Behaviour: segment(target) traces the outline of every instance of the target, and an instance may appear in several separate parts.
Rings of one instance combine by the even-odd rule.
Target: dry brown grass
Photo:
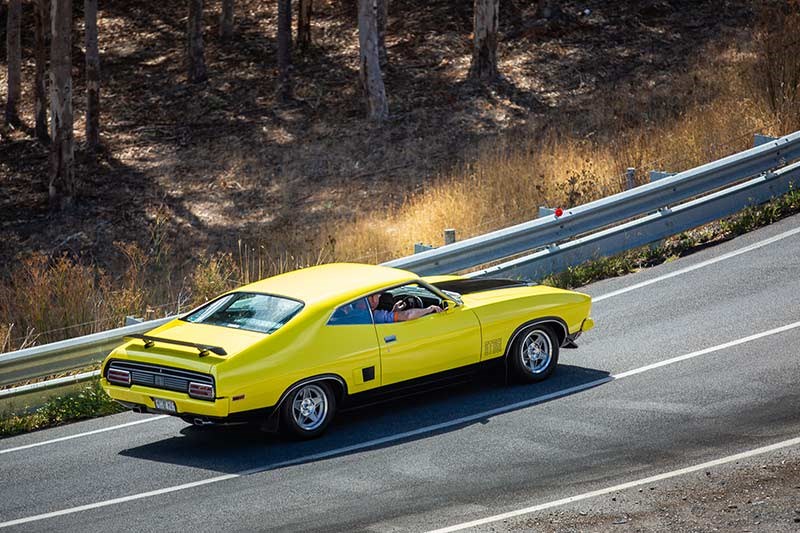
[[[440,245],[444,228],[455,228],[459,238],[466,238],[537,217],[538,205],[567,208],[624,190],[626,168],[637,168],[639,183],[646,182],[648,170],[682,171],[752,146],[754,132],[785,133],[798,124],[784,125],[746,94],[737,69],[719,75],[715,85],[724,89],[711,102],[697,102],[670,121],[655,125],[646,123],[627,129],[606,130],[604,135],[577,137],[567,123],[541,132],[532,132],[485,145],[472,162],[436,179],[431,186],[409,197],[398,210],[386,214],[370,213],[337,225],[331,232],[336,236],[336,258],[342,259],[379,262],[410,253],[414,242]]]

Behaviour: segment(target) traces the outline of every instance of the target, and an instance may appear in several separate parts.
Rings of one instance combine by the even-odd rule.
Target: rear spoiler
[[[201,344],[183,341],[168,339],[140,334],[131,334],[124,337],[126,338],[143,340],[145,349],[150,348],[157,342],[195,348],[199,350],[199,356],[202,357],[212,353],[221,356],[226,356],[227,352],[222,347]]]

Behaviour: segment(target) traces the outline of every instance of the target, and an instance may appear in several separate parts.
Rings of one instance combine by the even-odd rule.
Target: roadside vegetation
[[[215,191],[212,200],[174,203],[165,189],[139,202],[134,191],[106,210],[102,198],[93,200],[101,211],[126,211],[119,232],[129,231],[137,237],[125,240],[115,233],[99,245],[82,225],[56,245],[37,245],[36,235],[6,239],[8,248],[19,247],[0,281],[0,352],[118,327],[127,314],[150,318],[181,311],[231,287],[302,266],[333,261],[380,262],[410,253],[414,241],[438,245],[444,228],[455,228],[459,240],[534,218],[540,205],[567,208],[624,190],[624,169],[635,166],[640,184],[649,170],[681,171],[751,146],[754,132],[780,136],[800,128],[800,43],[796,37],[800,14],[782,2],[768,2],[752,9],[760,22],[723,33],[723,39],[706,41],[680,69],[663,75],[653,66],[628,86],[591,85],[592,71],[577,74],[582,83],[548,101],[546,86],[528,103],[514,101],[519,94],[501,83],[494,90],[461,86],[455,97],[475,104],[457,119],[471,125],[463,131],[453,130],[455,123],[429,121],[430,108],[399,110],[401,118],[384,132],[359,131],[344,109],[329,122],[316,121],[305,129],[318,135],[311,143],[293,142],[293,156],[254,148],[228,128],[180,145],[180,165],[172,164],[174,153],[160,154],[159,130],[142,124],[143,136],[130,144],[153,142],[160,175],[202,176],[204,181],[182,184],[186,190]],[[727,222],[677,236],[660,245],[580,266],[544,281],[571,288],[687,254],[699,245],[757,227],[797,211],[797,192],[764,206],[751,208]],[[559,34],[550,32],[535,43],[525,38],[507,42],[499,67],[512,83],[525,57],[514,53],[537,46],[561,68],[558,58],[570,53]],[[326,85],[298,84],[298,97],[326,106]],[[226,110],[221,90],[209,89],[196,96],[210,106],[210,119]],[[301,133],[277,129],[265,133],[276,146]],[[394,42],[398,70],[387,73],[390,82],[408,59],[402,56],[403,40]],[[322,10],[318,24],[331,28],[342,21]],[[374,153],[383,154],[376,163],[361,138],[375,137]],[[313,56],[297,66],[298,77],[313,70]],[[286,128],[298,110],[277,109]],[[264,179],[263,168],[285,167],[285,173]],[[103,163],[97,172],[135,173]],[[466,67],[455,61],[448,75],[459,76]],[[395,142],[393,135],[417,139],[413,145]],[[126,187],[145,179],[144,165]],[[220,235],[197,237],[218,227],[226,228]],[[451,157],[453,142],[464,148]]]
[[[121,406],[109,398],[99,385],[99,381],[93,381],[78,392],[50,399],[44,405],[29,413],[3,413],[0,417],[0,438],[60,425],[75,421],[118,413],[124,411]]]

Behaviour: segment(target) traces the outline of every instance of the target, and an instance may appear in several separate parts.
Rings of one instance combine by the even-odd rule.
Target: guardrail
[[[750,205],[760,204],[789,191],[790,187],[800,184],[800,162],[785,167],[704,197],[669,208],[662,208],[655,213],[636,220],[565,243],[550,246],[545,249],[466,275],[470,277],[492,276],[519,277],[540,279],[551,273],[563,271],[570,267],[601,257],[606,257],[655,242],[665,238],[735,213]]]
[[[562,217],[548,216],[425,252],[387,262],[386,266],[407,269],[421,275],[445,274],[460,271],[562,241],[663,208],[782,166],[800,156],[800,131],[705,165],[580,206],[565,211]]]
[[[769,140],[753,148],[702,166],[593,202],[567,210],[559,217],[552,215],[385,263],[384,265],[413,271],[421,275],[441,274],[465,270],[526,253],[530,254],[468,275],[475,276],[502,274],[516,276],[539,277],[600,256],[609,255],[647,244],[733,213],[751,203],[761,203],[788,191],[792,183],[800,179],[800,164],[785,166],[800,156],[800,131],[777,139]],[[126,335],[145,332],[175,318],[174,316],[0,355],[0,385],[88,366],[100,360]],[[14,389],[0,390],[0,399],[14,395]],[[708,196],[688,201],[703,194]]]
[[[15,351],[0,355],[0,385],[6,385],[41,376],[45,376],[89,366],[103,359],[127,335],[146,332],[171,320],[173,316],[114,329],[97,333]],[[4,395],[0,391],[0,398]]]

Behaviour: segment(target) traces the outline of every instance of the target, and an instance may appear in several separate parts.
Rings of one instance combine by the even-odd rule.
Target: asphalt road
[[[422,531],[458,524],[697,464],[800,436],[800,230],[797,216],[682,259],[631,275],[594,284],[583,289],[597,299],[592,313],[597,328],[579,340],[578,350],[562,350],[560,370],[544,384],[508,387],[494,375],[471,384],[340,415],[324,438],[300,444],[242,429],[198,430],[176,420],[128,413],[0,440],[0,526],[33,516],[40,519],[10,526],[18,531],[315,531]],[[783,238],[737,255],[727,255],[775,236]],[[136,421],[146,422],[85,436],[80,434]]]

